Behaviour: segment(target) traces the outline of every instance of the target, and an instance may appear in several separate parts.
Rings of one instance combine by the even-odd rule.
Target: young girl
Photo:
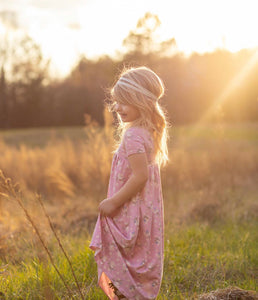
[[[168,158],[167,149],[167,129],[165,116],[159,104],[159,99],[164,95],[164,87],[160,78],[151,70],[145,67],[127,69],[123,72],[111,91],[113,107],[118,117],[121,136],[120,145],[116,151],[113,159],[107,198],[99,204],[99,215],[90,246],[95,252],[95,257],[98,268],[98,283],[109,299],[128,299],[132,300],[149,299],[155,299],[159,292],[163,271],[163,202],[159,167],[167,162]]]

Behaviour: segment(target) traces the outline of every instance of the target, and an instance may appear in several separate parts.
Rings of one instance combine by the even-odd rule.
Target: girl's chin
[[[128,120],[129,119],[125,117],[121,117],[121,120],[124,122],[131,122]]]

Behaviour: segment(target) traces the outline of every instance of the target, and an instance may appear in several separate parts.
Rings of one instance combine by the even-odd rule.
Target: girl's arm
[[[107,216],[114,216],[118,208],[133,197],[140,191],[142,190],[144,186],[148,179],[148,164],[147,160],[146,153],[136,153],[138,154],[133,154],[128,157],[129,163],[132,170],[132,174],[128,180],[122,188],[114,195],[110,198],[105,199],[100,203],[99,208],[101,214]]]

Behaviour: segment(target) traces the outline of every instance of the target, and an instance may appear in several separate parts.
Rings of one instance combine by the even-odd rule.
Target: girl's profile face
[[[132,122],[139,118],[140,117],[140,113],[138,109],[134,106],[129,104],[117,102],[116,103],[114,107],[115,111],[119,114],[123,122]]]

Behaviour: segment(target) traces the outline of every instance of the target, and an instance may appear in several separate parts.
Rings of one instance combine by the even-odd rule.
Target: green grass
[[[257,227],[253,224],[245,224],[237,225],[233,223],[226,223],[213,227],[205,226],[200,224],[196,224],[184,229],[170,233],[166,242],[164,278],[159,299],[191,299],[195,295],[231,285],[238,286],[244,289],[257,290],[258,262],[257,252],[258,242]]]
[[[59,141],[65,139],[63,138],[68,138],[73,141],[82,140],[86,138],[86,134],[85,127],[45,127],[47,128],[42,127],[42,128],[15,129],[5,130],[0,130],[0,137],[7,145],[14,146],[20,146],[21,144],[25,145],[29,147],[44,147],[49,143]]]
[[[161,290],[157,299],[192,299],[201,293],[232,285],[249,290],[257,290],[258,266],[257,252],[258,246],[257,222],[237,224],[229,222],[212,227],[198,223],[179,229],[171,225],[166,232],[164,274]],[[3,270],[0,280],[0,290],[6,295],[6,299],[70,299],[67,291],[51,265],[46,258],[35,257],[31,260],[25,260],[15,264],[10,264]],[[88,247],[89,243],[89,238],[85,236],[77,237],[67,237],[63,237],[64,243],[68,248],[72,263],[84,294],[86,299],[107,299],[97,285],[97,271],[93,253]],[[71,273],[66,261],[59,251],[59,249],[53,250],[55,261],[75,295],[75,299],[80,299]],[[34,249],[27,249],[28,253]],[[51,248],[55,246],[51,243]],[[6,262],[1,262],[2,266]]]
[[[249,142],[258,142],[258,123],[252,123],[230,124],[204,125],[195,125],[171,126],[170,133],[171,141],[172,145],[178,138],[199,138],[201,142],[214,139],[224,139],[231,141],[245,140]],[[20,129],[0,130],[0,137],[7,145],[16,146],[23,144],[30,147],[44,147],[50,142],[61,140],[65,138],[68,138],[73,141],[84,140],[87,136],[85,128],[84,126],[76,126],[74,127],[55,127]]]

